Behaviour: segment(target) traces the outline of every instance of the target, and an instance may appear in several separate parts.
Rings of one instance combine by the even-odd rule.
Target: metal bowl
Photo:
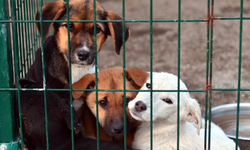
[[[236,138],[237,115],[237,103],[233,103],[231,104],[227,104],[219,106],[212,108],[211,113],[211,118],[212,122],[216,124],[221,127],[228,137],[235,140]],[[249,150],[250,148],[250,103],[240,103],[239,120],[238,140],[238,144],[242,150]]]

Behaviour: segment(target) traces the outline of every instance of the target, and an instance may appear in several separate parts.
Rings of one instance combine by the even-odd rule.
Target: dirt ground
[[[212,88],[231,88],[236,89],[238,85],[239,46],[239,38],[240,20],[215,20],[213,30],[213,53],[212,76]],[[207,22],[181,22],[181,58],[180,77],[189,89],[201,89],[205,90],[206,86],[206,74],[207,26]],[[178,22],[161,23],[153,23],[153,71],[163,71],[177,74],[178,65]],[[126,44],[126,67],[136,67],[148,70],[150,69],[150,23],[144,23],[134,22],[132,23],[127,23],[131,31],[131,35]],[[243,20],[241,72],[241,88],[250,88],[250,78],[249,73],[250,55],[249,51],[250,47],[250,20]],[[125,0],[125,20],[141,20],[150,19],[150,1],[132,0]],[[207,19],[207,1],[195,0],[185,0],[181,2],[181,19]],[[155,0],[153,3],[153,19],[178,19],[178,2],[171,0]],[[100,70],[110,67],[123,65],[122,54],[119,56],[115,54],[111,38],[103,45],[98,57],[98,66]],[[219,0],[214,2],[214,17],[240,17],[240,1],[236,0]],[[229,103],[233,103],[237,101],[237,91],[212,91],[212,107]],[[122,16],[122,0],[98,0],[105,9],[110,9]],[[192,92],[191,96],[199,101],[203,114],[205,105],[205,92]],[[250,0],[244,0],[243,17],[250,17]],[[250,96],[250,92],[244,91],[240,93],[240,102],[249,102]]]

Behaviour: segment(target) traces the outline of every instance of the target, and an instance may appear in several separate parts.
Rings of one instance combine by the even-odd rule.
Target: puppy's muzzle
[[[119,134],[123,133],[124,127],[123,125],[117,125],[113,126],[113,129],[114,133]]]
[[[84,50],[80,50],[77,52],[77,56],[79,60],[84,61],[88,59],[89,57],[89,52]]]
[[[135,104],[135,109],[137,112],[141,112],[146,110],[147,108],[147,106],[145,105],[146,104],[141,101],[137,101]]]

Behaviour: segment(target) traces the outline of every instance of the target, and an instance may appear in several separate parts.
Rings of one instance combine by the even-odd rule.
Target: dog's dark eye
[[[101,28],[97,26],[96,29],[96,34],[100,33],[102,31]]]
[[[126,99],[126,105],[128,105],[128,103],[133,99],[128,97]]]
[[[107,104],[108,106],[108,101],[106,100],[102,100],[98,102],[101,107],[106,108]]]
[[[168,98],[164,99],[162,99],[163,101],[169,104],[173,104],[172,100],[171,100]]]
[[[69,30],[72,32],[74,29],[74,27],[73,23],[69,23]],[[67,23],[63,25],[67,30],[68,28],[67,27]]]
[[[150,84],[150,83],[146,83],[146,86],[149,90],[151,85]]]

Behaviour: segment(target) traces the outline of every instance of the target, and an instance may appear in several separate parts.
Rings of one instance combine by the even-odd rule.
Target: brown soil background
[[[238,85],[239,46],[240,20],[215,20],[213,30],[213,57],[212,80],[212,88],[232,88],[236,89]],[[181,22],[181,58],[180,77],[189,89],[201,89],[205,90],[206,86],[206,62],[207,40],[207,22]],[[162,72],[169,72],[177,74],[178,65],[178,22],[173,22],[163,23],[153,23],[153,71]],[[150,23],[144,23],[134,22],[132,23],[127,23],[131,31],[131,35],[125,46],[126,62],[126,67],[138,67],[150,71]],[[241,88],[250,88],[249,63],[250,65],[250,35],[250,20],[243,20],[242,49],[241,84]],[[139,20],[150,19],[150,1],[140,0],[125,0],[125,20]],[[203,0],[183,0],[181,3],[181,19],[207,19],[207,1]],[[123,65],[123,57],[122,52],[119,56],[115,54],[111,37],[103,46],[101,51],[98,55],[98,68],[101,70],[110,67]],[[153,19],[178,19],[178,1],[170,0],[153,0]],[[214,17],[240,17],[240,1],[236,0],[218,0],[214,2]],[[237,91],[212,91],[212,107],[224,104],[237,102]],[[112,10],[122,17],[122,0],[98,0],[104,8]],[[199,101],[203,114],[205,105],[205,92],[191,92],[191,96]],[[250,0],[244,0],[243,17],[250,17]],[[240,102],[249,102],[250,96],[250,91],[242,91],[240,94]]]

